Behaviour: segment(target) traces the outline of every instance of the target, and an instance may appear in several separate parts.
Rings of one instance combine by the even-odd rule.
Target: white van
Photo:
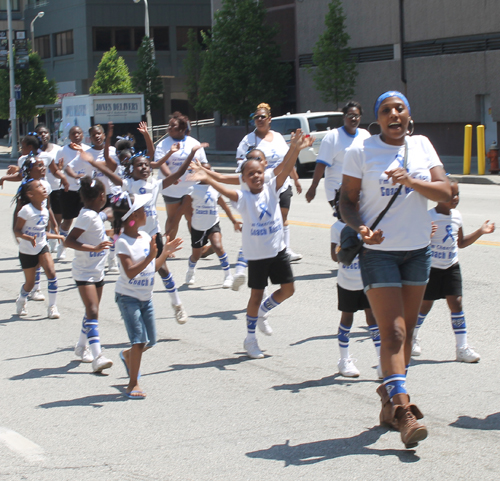
[[[300,127],[303,132],[314,136],[315,140],[311,148],[302,150],[296,164],[297,172],[301,176],[310,170],[314,170],[316,160],[321,142],[327,131],[343,126],[343,113],[331,111],[329,112],[311,112],[309,111],[305,113],[289,114],[278,117],[272,118],[271,129],[282,134],[288,143],[290,140],[290,134]]]

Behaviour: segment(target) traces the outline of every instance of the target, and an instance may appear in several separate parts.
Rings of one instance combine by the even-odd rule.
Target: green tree
[[[279,63],[280,49],[273,39],[279,29],[265,25],[266,10],[261,0],[223,0],[221,9],[215,13],[211,36],[203,34],[204,42],[207,48],[203,53],[203,64],[199,89],[199,98],[196,108],[201,111],[216,110],[248,121],[248,116],[261,101],[275,106],[281,103],[285,93],[286,84],[289,77],[289,65]]]
[[[133,88],[128,68],[123,58],[119,56],[115,47],[112,47],[109,51],[104,53],[95,75],[92,85],[89,90],[90,94],[115,93],[133,93]]]
[[[163,85],[160,77],[160,73],[154,55],[154,48],[152,40],[145,36],[137,53],[137,70],[133,72],[132,78],[132,82],[136,92],[144,94],[146,112],[161,106],[161,95],[163,92]]]
[[[348,45],[350,37],[345,30],[345,18],[340,0],[332,0],[329,6],[329,11],[325,17],[326,30],[320,37],[313,50],[313,59],[314,67],[308,67],[312,74],[316,89],[320,92],[323,102],[333,102],[338,107],[340,102],[350,100],[354,94],[357,73],[356,65],[350,58],[350,49]]]
[[[193,29],[188,29],[188,41],[185,46],[187,49],[187,55],[183,63],[183,69],[186,76],[186,83],[185,90],[188,96],[188,100],[195,109],[196,121],[198,121],[198,111],[197,107],[200,97],[200,91],[199,91],[202,67],[203,63],[202,50],[202,46],[198,40],[197,32]],[[197,129],[198,133],[197,137],[199,137],[199,128],[197,124]]]
[[[57,99],[57,89],[55,80],[48,80],[40,56],[36,53],[29,53],[29,69],[15,69],[15,83],[21,85],[21,99],[16,102],[17,117],[24,122],[28,122],[37,115],[44,113],[44,109],[37,109],[35,105],[54,104]],[[9,101],[10,95],[9,70],[0,70],[0,118],[5,119],[9,119]]]

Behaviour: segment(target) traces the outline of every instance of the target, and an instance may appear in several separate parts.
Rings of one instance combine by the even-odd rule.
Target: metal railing
[[[153,136],[153,141],[155,145],[165,138],[168,134],[168,124],[163,125],[153,126],[152,130]],[[209,119],[205,119],[197,121],[190,121],[191,131],[192,131],[197,127],[206,127],[214,125],[214,118]]]

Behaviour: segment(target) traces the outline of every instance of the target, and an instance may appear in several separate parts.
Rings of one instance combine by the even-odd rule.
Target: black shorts
[[[369,309],[370,305],[367,297],[363,289],[354,291],[348,290],[342,287],[337,284],[338,302],[338,311],[352,313],[362,310]]]
[[[255,260],[248,260],[248,288],[263,290],[267,285],[268,278],[270,279],[272,284],[286,284],[294,282],[293,274],[288,254],[285,248],[274,257],[270,258]]]
[[[100,288],[104,286],[104,277],[103,279],[97,282],[83,281],[75,281],[76,285],[79,286],[95,285],[96,288]]]
[[[462,278],[459,263],[457,263],[446,269],[431,268],[429,279],[424,296],[424,300],[432,301],[446,298],[446,296],[462,296]]]
[[[19,253],[19,258],[21,265],[22,269],[28,269],[37,267],[39,264],[39,256],[48,252],[49,252],[49,248],[46,244],[39,253],[34,255]]]
[[[155,241],[158,249],[156,257],[157,258],[162,254],[164,246],[163,237],[161,233],[159,232],[155,234]]]
[[[293,195],[292,187],[290,185],[286,190],[281,193],[279,197],[280,201],[279,200],[280,208],[289,209],[290,209],[291,201],[291,199]]]
[[[220,222],[218,222],[209,229],[205,231],[200,231],[195,229],[191,227],[191,248],[201,248],[207,244],[209,240],[210,235],[217,232],[221,232],[220,226]]]
[[[61,194],[61,202],[63,219],[66,220],[73,219],[78,217],[80,210],[84,207],[80,197],[79,192],[71,191],[64,192],[62,189]]]
[[[62,210],[61,193],[64,192],[60,189],[56,190],[53,190],[50,194],[50,205],[52,210],[54,214],[62,214]]]
[[[106,203],[104,206],[101,210],[101,211],[107,208],[112,206],[112,199],[114,196],[113,194],[109,194],[105,197],[107,198]]]
[[[172,204],[181,203],[183,197],[179,198],[172,197],[164,195],[162,195],[165,204],[167,205]]]

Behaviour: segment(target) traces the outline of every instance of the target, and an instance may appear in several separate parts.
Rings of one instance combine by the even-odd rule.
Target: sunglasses
[[[346,114],[345,117],[352,120],[357,120],[361,118],[361,115],[351,114]]]
[[[253,119],[256,120],[263,120],[269,118],[267,115],[254,115]]]

